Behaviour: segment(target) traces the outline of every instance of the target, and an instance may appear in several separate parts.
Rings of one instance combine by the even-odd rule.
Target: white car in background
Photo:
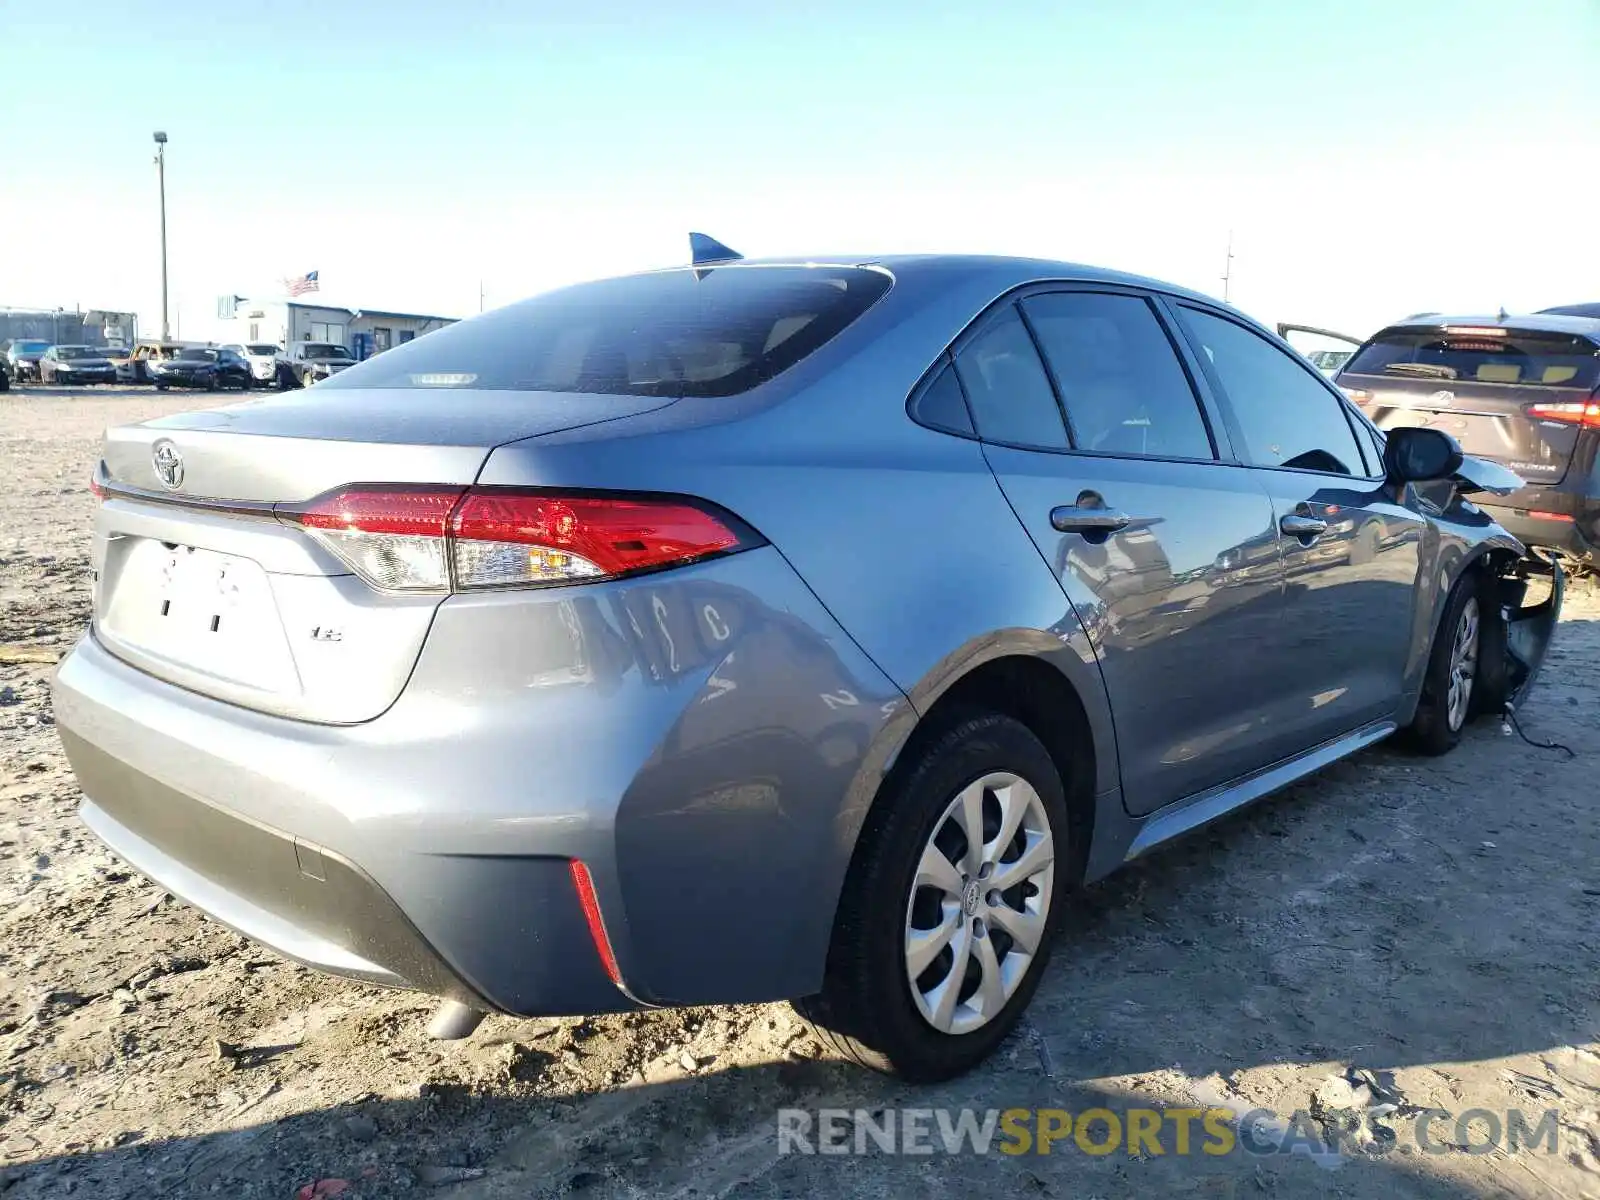
[[[252,386],[264,387],[273,385],[277,379],[277,366],[282,357],[282,349],[274,343],[247,343],[245,344],[231,344],[224,347],[238,354],[246,360],[250,367]]]

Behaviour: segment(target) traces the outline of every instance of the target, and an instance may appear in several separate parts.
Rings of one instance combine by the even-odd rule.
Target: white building
[[[219,312],[217,341],[225,343],[273,343],[286,348],[294,342],[327,342],[345,346],[358,358],[365,358],[454,322],[455,318],[372,310],[357,310],[292,300],[261,300],[233,297],[232,316],[226,316],[226,307]]]

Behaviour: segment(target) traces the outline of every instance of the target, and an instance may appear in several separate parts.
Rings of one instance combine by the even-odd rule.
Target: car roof
[[[1039,258],[953,253],[926,253],[922,254],[838,254],[738,259],[724,264],[704,263],[698,269],[707,270],[771,267],[844,266],[884,268],[894,276],[897,286],[986,281],[995,284],[998,293],[1031,283],[1049,281],[1102,283],[1157,291],[1220,307],[1217,299],[1168,282],[1088,264]],[[665,270],[690,270],[690,266],[678,266]]]
[[[1543,314],[1568,315],[1600,318],[1600,302],[1591,302],[1549,307],[1539,311]]]

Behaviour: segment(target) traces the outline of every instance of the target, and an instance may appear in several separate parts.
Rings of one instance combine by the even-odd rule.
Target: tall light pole
[[[168,278],[164,170],[164,149],[168,138],[165,132],[157,131],[152,135],[157,147],[156,164],[158,168],[158,182],[160,197],[161,294],[162,326],[162,338],[164,342],[170,340],[168,317]]]
[[[1225,303],[1230,303],[1231,281],[1231,269],[1234,256],[1232,248],[1233,242],[1233,230],[1229,230],[1225,260],[1225,270],[1221,278],[1224,285],[1223,298]]]

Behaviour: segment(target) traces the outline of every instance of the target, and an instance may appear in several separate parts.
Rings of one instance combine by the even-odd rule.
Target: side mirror
[[[1384,465],[1389,481],[1400,483],[1419,482],[1447,478],[1456,473],[1463,463],[1463,452],[1454,438],[1439,430],[1423,427],[1404,427],[1387,431],[1384,455]]]

